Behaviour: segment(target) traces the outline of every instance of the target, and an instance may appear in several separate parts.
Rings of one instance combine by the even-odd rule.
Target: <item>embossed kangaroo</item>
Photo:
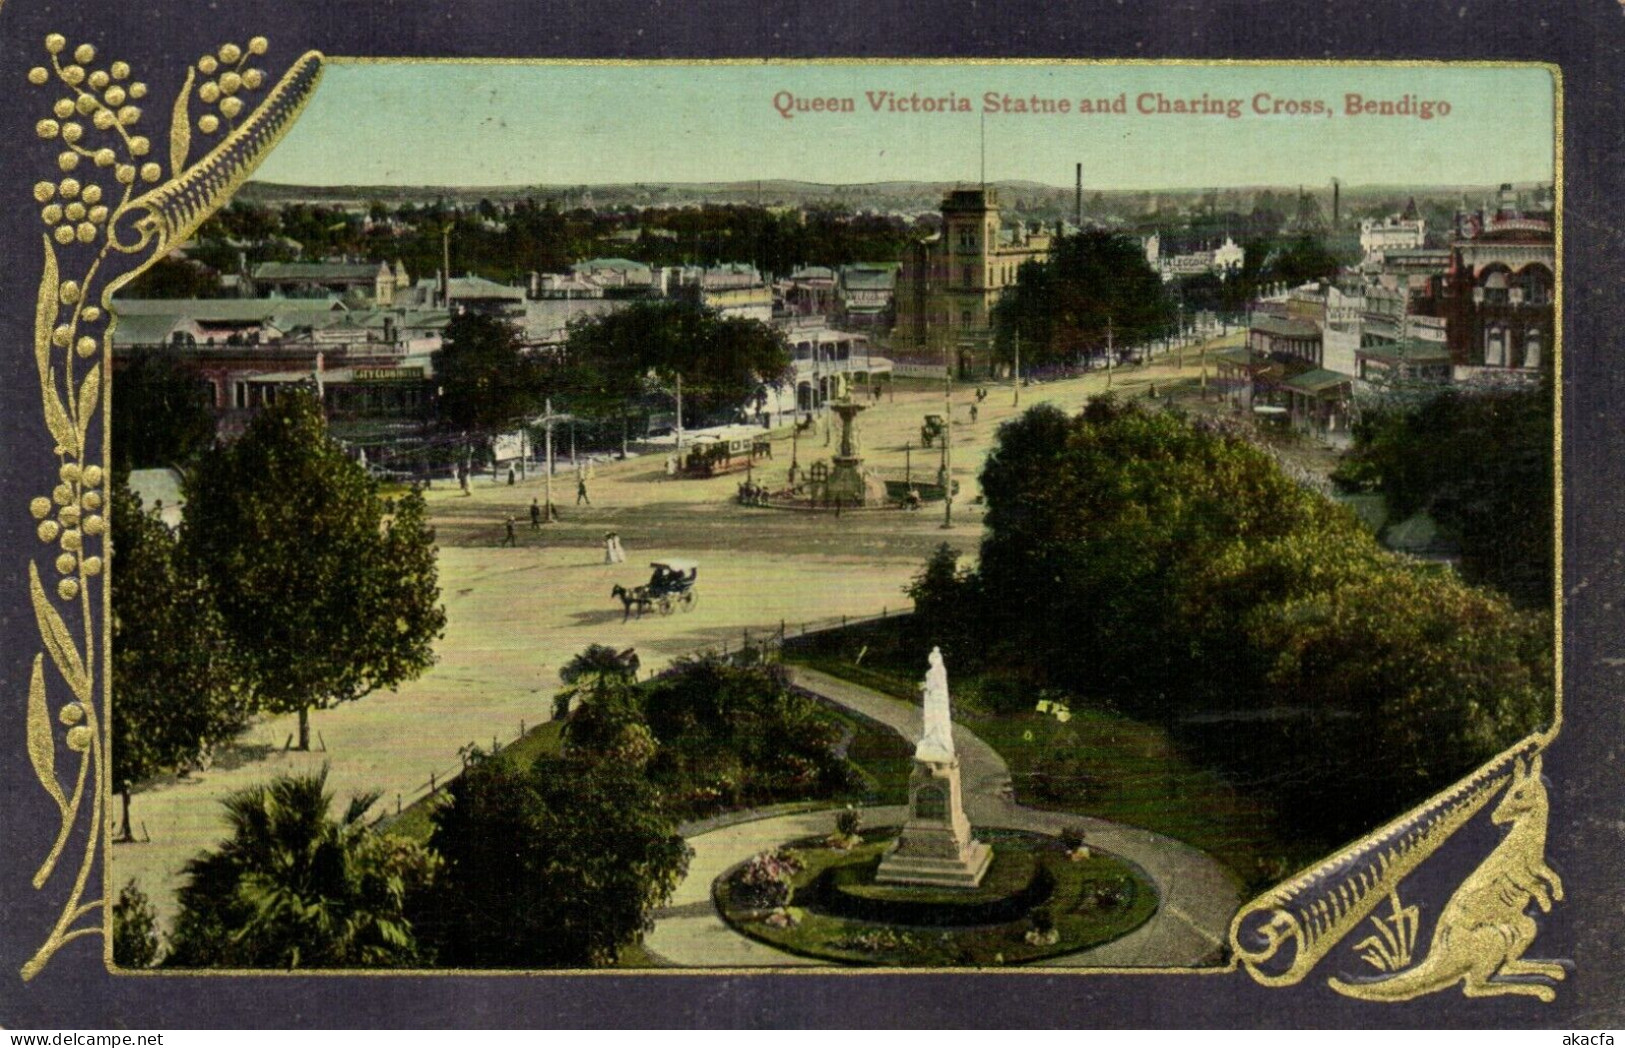
[[[1550,1003],[1556,991],[1545,983],[1505,978],[1529,975],[1558,981],[1566,977],[1564,967],[1552,962],[1526,960],[1521,956],[1537,935],[1537,925],[1526,912],[1531,900],[1548,913],[1554,900],[1563,899],[1562,881],[1544,860],[1548,815],[1548,796],[1541,778],[1541,758],[1537,755],[1529,764],[1515,767],[1513,780],[1492,814],[1492,823],[1511,826],[1503,840],[1449,898],[1435,926],[1428,954],[1420,963],[1386,979],[1352,982],[1331,978],[1328,983],[1341,994],[1362,999],[1392,1001],[1406,1000],[1461,984],[1466,996],[1531,995]]]

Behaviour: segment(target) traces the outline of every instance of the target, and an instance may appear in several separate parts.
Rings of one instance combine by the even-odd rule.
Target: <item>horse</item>
[[[637,587],[630,590],[617,583],[613,588],[611,594],[612,598],[620,600],[623,604],[623,622],[627,621],[635,606],[639,618],[645,611],[652,606],[652,601],[647,592],[646,587]]]

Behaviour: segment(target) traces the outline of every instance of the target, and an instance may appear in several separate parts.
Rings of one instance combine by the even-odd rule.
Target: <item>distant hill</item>
[[[360,208],[376,200],[390,206],[443,200],[472,206],[484,198],[502,204],[526,198],[556,201],[561,208],[605,208],[691,205],[705,203],[794,208],[828,206],[892,212],[935,211],[947,190],[975,186],[975,181],[892,181],[856,184],[826,184],[789,180],[703,182],[654,182],[627,184],[544,184],[520,186],[308,186],[249,181],[237,194],[242,201],[269,206],[300,202]],[[1278,199],[1294,199],[1301,188],[1330,207],[1331,186],[1261,185],[1165,190],[1100,190],[1085,184],[1086,203],[1097,197],[1111,213],[1137,214],[1156,206],[1190,207],[1209,193],[1217,194],[1218,210],[1250,208],[1253,196],[1268,191]],[[1419,203],[1452,204],[1464,198],[1472,205],[1494,198],[1496,183],[1477,185],[1378,185],[1342,186],[1344,208],[1371,207],[1414,196]],[[1074,187],[1026,181],[991,182],[1008,211],[1069,218],[1073,210]],[[1518,184],[1520,191],[1536,189],[1535,184]]]

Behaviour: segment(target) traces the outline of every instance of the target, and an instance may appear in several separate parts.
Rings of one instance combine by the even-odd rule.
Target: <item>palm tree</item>
[[[425,884],[432,874],[433,859],[423,848],[373,833],[362,820],[378,794],[353,797],[340,820],[331,818],[326,766],[318,774],[285,776],[231,795],[223,803],[232,833],[215,852],[202,854],[187,863],[168,966],[284,968],[397,967],[420,961],[413,931],[402,914],[407,892]]]
[[[641,664],[633,648],[618,652],[612,647],[594,643],[571,658],[560,670],[560,679],[567,687],[555,696],[554,720],[565,719],[578,698],[585,698],[604,690],[606,685],[620,685],[634,683]]]

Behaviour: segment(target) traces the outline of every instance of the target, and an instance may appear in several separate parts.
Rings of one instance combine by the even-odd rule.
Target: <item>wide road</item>
[[[945,541],[974,556],[982,528],[974,481],[998,424],[1033,403],[1052,402],[1072,412],[1105,386],[1099,375],[1024,388],[1018,409],[1010,386],[994,386],[974,425],[969,422],[970,386],[955,387],[953,473],[963,487],[950,530],[943,530],[941,511],[849,513],[840,517],[738,507],[730,501],[740,477],[696,481],[667,479],[661,462],[649,457],[598,467],[587,483],[591,505],[575,506],[575,479],[562,467],[553,487],[563,520],[534,533],[528,528],[528,505],[545,490],[537,475],[513,486],[477,479],[469,496],[438,484],[428,497],[439,544],[440,584],[449,619],[435,667],[400,688],[312,715],[313,753],[285,752],[296,718],[275,716],[258,722],[208,770],[144,784],[132,799],[137,842],[112,848],[112,883],[138,880],[167,926],[185,861],[219,842],[225,831],[220,801],[231,793],[281,774],[329,768],[329,786],[341,800],[369,790],[382,791],[381,810],[420,795],[432,771],[439,780],[459,767],[458,749],[473,742],[487,747],[549,717],[561,665],[592,642],[636,650],[648,670],[705,647],[736,646],[746,630],[872,614],[905,606],[904,588],[936,545]],[[869,462],[887,469],[922,468],[917,436],[923,414],[942,412],[942,389],[921,383],[906,386],[859,416],[861,450]],[[701,563],[696,611],[624,621],[610,587],[647,581],[649,560],[687,556]],[[1199,375],[1197,354],[1188,353],[1182,374],[1170,359],[1147,368],[1118,369],[1113,387],[1133,396]],[[603,565],[601,538],[609,528],[620,531],[629,562]],[[829,454],[820,431],[794,447],[802,468]],[[791,461],[791,440],[776,441],[767,479],[778,482]],[[519,546],[502,548],[503,519],[511,513],[519,522]],[[932,474],[939,452],[922,453]]]

